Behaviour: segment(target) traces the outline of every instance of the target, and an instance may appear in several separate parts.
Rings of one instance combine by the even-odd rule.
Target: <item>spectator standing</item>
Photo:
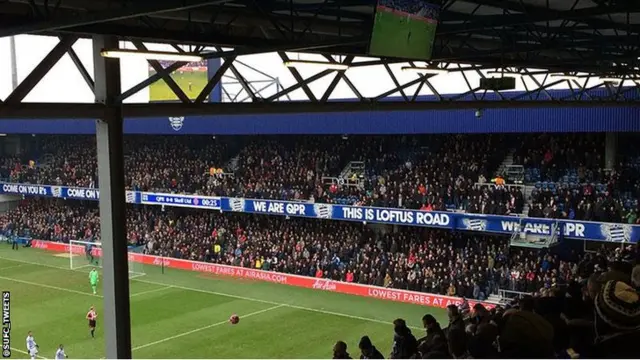
[[[359,343],[359,348],[361,352],[360,359],[384,359],[384,357],[380,351],[374,346],[368,336],[363,336]]]
[[[332,359],[352,359],[352,358],[347,351],[347,344],[343,341],[337,341],[333,348],[333,355]]]
[[[405,320],[401,319],[397,319],[393,322],[394,326],[394,336],[391,355],[390,356],[391,359],[409,359],[414,358],[417,353],[417,348],[418,344],[416,339],[406,324]]]
[[[418,341],[419,345],[418,346],[419,352],[424,356],[430,353],[447,353],[447,342],[445,334],[440,325],[433,315],[428,314],[422,317],[423,325],[426,331],[426,336]]]
[[[640,298],[638,293],[629,285],[619,281],[608,281],[596,296],[594,317],[596,336],[595,344],[590,355],[591,358],[638,358],[638,339],[640,339]]]
[[[449,352],[454,359],[470,359],[472,358],[468,350],[467,337],[464,331],[456,330],[449,332],[448,337],[448,348]]]
[[[631,285],[635,288],[635,290],[640,292],[640,264],[634,267],[632,271],[631,281]]]
[[[449,320],[449,324],[447,328],[446,327],[447,332],[452,331],[456,329],[464,331],[465,327],[464,321],[457,305],[452,304],[447,307],[447,313]]]
[[[499,338],[500,351],[503,358],[521,359],[525,358],[542,359],[555,357],[553,346],[553,327],[543,318],[535,313],[515,310],[509,313],[505,313],[505,322]]]

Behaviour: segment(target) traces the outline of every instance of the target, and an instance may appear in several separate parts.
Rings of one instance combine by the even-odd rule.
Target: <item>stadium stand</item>
[[[419,228],[403,227],[395,232],[380,232],[361,224],[261,216],[226,214],[183,209],[163,210],[159,207],[141,206],[129,208],[128,217],[129,242],[136,246],[144,245],[150,254],[210,262],[346,281],[483,300],[503,289],[532,293],[563,286],[577,279],[580,254],[564,251],[510,248],[508,238]],[[65,242],[74,239],[99,241],[99,221],[96,203],[59,203],[55,200],[28,200],[10,212],[2,215],[0,224],[5,234]]]
[[[502,215],[519,214],[538,217],[632,223],[638,222],[638,209],[640,152],[633,148],[620,146],[619,165],[612,169],[603,169],[603,138],[599,135],[574,134],[525,136],[487,135],[478,136],[448,135],[355,137],[321,136],[217,137],[194,136],[184,137],[127,137],[126,153],[127,187],[136,190],[317,202],[431,210],[443,210]],[[4,157],[0,171],[3,178],[15,182],[97,187],[94,139],[78,136],[25,137],[21,157]],[[632,138],[619,142],[623,144],[635,143]]]
[[[604,169],[604,134],[548,135],[524,136],[521,147],[514,153],[514,163],[525,167],[525,181],[534,185],[530,195],[532,204],[527,215],[534,217],[563,218],[594,221],[636,223],[638,207],[637,169],[635,162],[637,151],[626,146],[620,153],[622,158],[616,167],[611,169]],[[628,139],[620,141],[626,145]]]
[[[612,245],[597,252],[585,254],[582,248],[572,246],[541,250],[510,247],[507,238],[407,227],[387,232],[361,224],[238,214],[225,214],[187,209],[164,210],[160,207],[137,206],[128,208],[128,240],[132,245],[143,246],[146,253],[336,280],[457,296],[481,300],[500,289],[509,289],[522,295],[490,310],[479,304],[470,309],[453,307],[449,309],[450,323],[445,328],[429,315],[423,317],[427,336],[415,341],[416,346],[405,349],[394,348],[392,356],[432,358],[494,358],[506,356],[513,358],[567,358],[629,358],[638,353],[633,342],[640,334],[640,303],[637,292],[631,286],[631,272],[638,273],[639,247]],[[0,216],[0,226],[5,236],[21,236],[66,242],[72,239],[99,240],[99,221],[96,204],[47,199],[23,200],[18,207]],[[402,319],[395,321],[395,336],[413,337]],[[368,346],[365,340],[363,351],[367,353]]]

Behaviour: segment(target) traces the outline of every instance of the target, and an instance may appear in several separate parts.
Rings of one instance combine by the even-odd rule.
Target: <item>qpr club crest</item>
[[[318,203],[314,204],[314,211],[317,218],[326,219],[331,219],[333,214],[333,206],[328,204],[321,204]]]
[[[128,203],[135,203],[135,192],[131,191],[127,191],[125,194],[125,201]]]
[[[229,201],[229,205],[231,209],[231,211],[236,212],[244,212],[245,208],[245,200],[241,198],[230,198]]]
[[[607,242],[612,242],[625,243],[631,241],[632,228],[630,225],[624,224],[615,224],[605,223],[600,226],[601,233]]]
[[[185,117],[169,117],[169,122],[171,127],[174,131],[178,131],[182,129],[184,122]]]
[[[62,195],[62,188],[59,186],[52,186],[51,189],[53,197],[61,197]]]
[[[478,219],[472,219],[466,218],[464,219],[463,220],[463,224],[466,230],[477,231],[485,231],[487,226],[487,224],[486,220]]]

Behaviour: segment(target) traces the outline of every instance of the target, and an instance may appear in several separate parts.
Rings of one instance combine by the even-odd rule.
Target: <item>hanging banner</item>
[[[626,224],[532,218],[521,218],[513,216],[484,215],[444,212],[340,205],[291,201],[265,200],[161,193],[126,191],[126,203],[216,210],[228,212],[300,217],[341,221],[356,221],[366,223],[431,227],[436,228],[487,233],[510,234],[523,233],[535,235],[551,235],[555,228],[562,237],[577,239],[621,243],[636,243],[640,237],[640,226]],[[99,189],[94,189],[58,186],[0,183],[0,194],[14,194],[26,196],[47,197],[80,200],[99,200]]]

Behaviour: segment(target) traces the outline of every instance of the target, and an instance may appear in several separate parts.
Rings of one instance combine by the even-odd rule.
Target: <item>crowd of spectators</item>
[[[509,197],[494,191],[487,192],[475,186],[477,180],[489,178],[504,156],[504,151],[499,150],[505,139],[500,136],[489,136],[343,137],[225,137],[214,139],[210,137],[152,137],[134,136],[126,140],[126,184],[133,189],[166,191],[261,198],[309,200],[321,202],[343,202],[393,207],[437,209],[474,207],[485,208],[493,201],[501,205],[494,208],[507,213]],[[24,154],[23,159],[7,160],[2,172],[13,181],[90,187],[97,185],[97,166],[92,137],[62,136],[38,138],[36,149]],[[353,161],[366,162],[367,172],[359,176],[360,186],[340,186],[325,179],[339,177],[344,166]],[[27,166],[33,157],[45,158],[44,154],[51,154],[46,160]],[[211,173],[212,168],[224,170],[225,174]]]
[[[127,139],[125,147],[125,180],[128,187],[134,190],[194,193],[207,186],[211,167],[219,167],[229,156],[227,149],[227,142],[214,141],[209,137],[194,137],[186,141],[177,137],[154,137],[136,136]],[[96,188],[98,182],[95,138],[80,136],[37,137],[37,143],[32,145],[20,158],[10,158],[4,162],[3,176],[15,182],[63,185]],[[32,167],[29,162],[34,162]]]
[[[142,246],[151,254],[246,267],[352,282],[483,300],[500,289],[534,293],[566,285],[579,277],[580,253],[567,249],[545,252],[530,249],[509,247],[509,238],[420,228],[401,227],[398,231],[383,233],[361,224],[240,214],[225,214],[184,209],[163,210],[159,207],[135,206],[128,209],[128,240],[131,245]],[[64,202],[60,200],[29,200],[0,217],[0,226],[5,234],[65,242],[73,239],[100,241],[99,221],[97,208],[94,203]]]
[[[440,324],[436,318],[430,314],[423,315],[422,321],[425,331],[425,336],[417,338],[403,319],[397,319],[393,322],[394,330],[392,351],[388,358],[397,359],[421,358],[426,359],[494,359],[498,358],[569,359],[585,358],[602,359],[627,359],[638,358],[637,341],[640,336],[640,299],[638,278],[640,267],[636,266],[632,273],[626,270],[615,268],[594,273],[582,284],[575,283],[567,289],[558,289],[543,296],[526,296],[505,306],[500,305],[490,309],[481,304],[475,304],[471,310],[466,303],[461,306],[451,305],[447,308],[448,324]],[[361,359],[381,359],[385,356],[379,352],[368,337],[364,336],[358,344]],[[348,344],[338,340],[333,349],[333,359],[352,359],[348,351]]]
[[[579,134],[557,135],[542,134],[523,137],[522,147],[518,148],[514,156],[514,163],[525,167],[525,178],[528,183],[533,183],[535,188],[531,194],[531,205],[528,216],[554,218],[562,218],[592,221],[637,223],[639,189],[637,168],[630,165],[628,154],[637,152],[621,146],[621,159],[610,169],[605,169],[605,134]]]
[[[402,148],[406,152],[380,151],[390,155],[384,161],[370,160],[367,169],[369,169],[365,188],[370,190],[372,195],[359,198],[361,204],[431,210],[444,210],[452,208],[465,210],[469,208],[486,206],[492,202],[498,202],[507,207],[501,192],[484,192],[476,184],[480,178],[490,178],[504,157],[506,150],[501,151],[504,138],[498,135],[477,136],[455,135],[457,136],[431,137],[425,144],[417,141],[405,143]],[[367,159],[379,159],[374,156]]]
[[[531,135],[511,137],[500,135],[359,136],[355,137],[323,136],[207,137],[203,136],[165,137],[135,136],[125,138],[126,185],[135,190],[321,202],[432,210],[451,210],[500,215],[521,214],[529,201],[528,216],[582,220],[638,223],[638,197],[640,193],[640,158],[620,155],[620,166],[603,171],[604,135],[570,135]],[[11,181],[89,187],[98,186],[94,138],[79,136],[45,136],[25,139],[22,157],[3,157],[0,174]],[[516,148],[513,164],[525,166],[525,181],[535,186],[529,197],[522,186],[501,186],[492,181],[510,148]],[[351,161],[362,161],[365,165],[364,171],[345,174],[341,172]],[[333,181],[344,176],[353,176],[355,180],[345,184]]]
[[[423,317],[426,336],[417,340],[402,318],[394,322],[394,343],[391,358],[577,358],[628,358],[638,356],[634,341],[640,334],[640,269],[637,265],[640,254],[637,247],[618,247],[587,255],[568,248],[540,250],[510,247],[508,238],[430,229],[403,227],[386,233],[381,229],[353,223],[198,211],[189,209],[171,209],[164,212],[161,207],[133,206],[127,209],[128,242],[152,254],[351,282],[418,291],[482,300],[499,288],[531,294],[490,309],[478,303],[471,309],[453,306],[448,309],[450,323],[444,328],[429,313]],[[23,200],[17,208],[0,216],[0,226],[5,237],[20,236],[67,242],[71,239],[99,241],[100,233],[96,204],[47,199]],[[383,358],[369,338],[363,337],[358,346],[364,358]],[[333,358],[350,358],[346,342],[338,342],[334,348]]]

